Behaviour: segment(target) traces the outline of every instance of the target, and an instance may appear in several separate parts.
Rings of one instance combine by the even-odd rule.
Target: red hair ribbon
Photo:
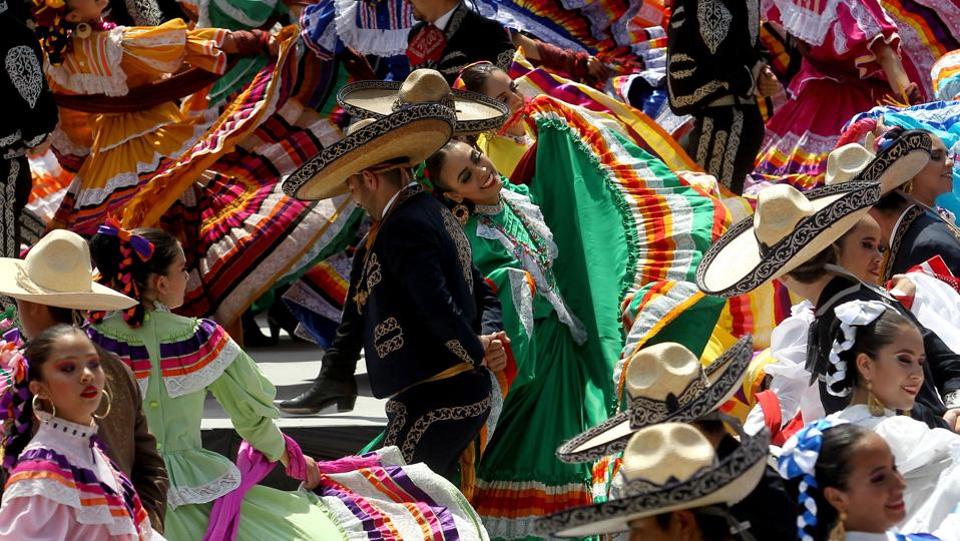
[[[102,235],[113,236],[119,238],[121,242],[129,244],[135,251],[142,261],[146,262],[152,257],[154,250],[154,245],[143,236],[137,235],[122,227],[116,218],[110,216],[104,225],[99,226],[97,233]]]

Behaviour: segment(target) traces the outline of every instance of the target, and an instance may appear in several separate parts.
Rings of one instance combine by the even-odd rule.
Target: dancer
[[[4,467],[9,473],[0,508],[0,540],[42,539],[105,539],[140,540],[163,539],[151,529],[150,519],[129,479],[106,454],[94,418],[103,419],[110,415],[112,408],[101,363],[102,355],[81,329],[67,325],[55,325],[34,338],[23,354],[9,344],[1,353],[4,384],[2,399]]]
[[[29,343],[49,328],[59,325],[73,325],[83,321],[82,311],[91,310],[109,310],[128,309],[137,304],[136,300],[94,282],[88,245],[81,236],[65,230],[55,230],[44,236],[30,251],[24,259],[0,258],[0,293],[15,298],[17,305],[17,315],[21,325],[19,334]],[[141,391],[128,367],[113,354],[103,354],[100,361],[101,367],[107,377],[104,389],[110,397],[112,415],[95,419],[98,437],[106,444],[103,450],[132,482],[156,530],[162,533],[168,486],[168,478],[164,463],[157,451],[156,440],[150,432],[143,412]]]
[[[805,507],[797,519],[802,528],[802,538],[814,541],[924,541],[941,539],[929,534],[900,534],[895,526],[905,518],[910,509],[905,500],[905,490],[909,490],[899,460],[884,439],[860,426],[840,420],[821,419],[805,427],[787,442],[778,460],[779,469],[784,478],[798,485],[798,502]]]
[[[336,401],[350,408],[356,395],[354,374],[361,347],[365,350],[373,394],[378,397],[392,397],[387,406],[386,445],[399,445],[406,459],[426,462],[431,469],[452,478],[458,471],[458,458],[484,427],[491,408],[492,374],[483,363],[493,339],[481,336],[497,314],[487,308],[485,281],[472,265],[470,245],[453,216],[411,179],[409,170],[450,140],[455,120],[453,111],[436,102],[449,94],[449,87],[436,70],[418,70],[404,83],[411,97],[418,97],[379,121],[363,120],[344,140],[324,150],[285,181],[284,191],[301,199],[325,199],[349,190],[353,199],[377,222],[354,256],[347,301],[335,339],[323,360],[320,374],[311,389],[294,399],[277,405],[288,411],[316,411]],[[506,110],[487,104],[479,107],[482,118],[473,120],[484,126],[502,123]]]

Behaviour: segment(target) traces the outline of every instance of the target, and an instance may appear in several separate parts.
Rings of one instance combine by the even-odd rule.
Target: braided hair
[[[132,327],[139,327],[143,322],[145,313],[143,294],[147,291],[150,275],[165,275],[180,252],[179,242],[174,236],[160,229],[146,228],[129,231],[123,229],[114,221],[108,219],[108,223],[101,227],[90,241],[91,255],[100,276],[98,281],[102,284],[117,290],[138,301],[137,305],[127,309],[123,313],[124,321]],[[91,318],[93,323],[101,322],[105,314],[101,313],[92,313]]]

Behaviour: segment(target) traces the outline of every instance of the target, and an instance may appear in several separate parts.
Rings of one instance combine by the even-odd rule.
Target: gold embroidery
[[[443,219],[445,229],[455,244],[462,271],[466,282],[470,291],[473,291],[472,259],[472,254],[468,239],[463,232],[462,228],[449,210],[445,209],[441,212]]]
[[[369,294],[373,289],[382,279],[381,268],[376,254],[372,253],[367,263],[364,273],[366,276],[367,293]]]
[[[449,350],[461,360],[472,365],[476,363],[470,356],[459,340],[455,339],[446,342],[445,345]]]
[[[387,402],[385,410],[388,415],[392,413],[394,417],[388,425],[386,435],[384,441],[384,446],[398,445],[397,439],[400,432],[406,422],[406,408],[404,404],[393,399]]]
[[[377,355],[380,359],[383,359],[392,353],[402,348],[404,343],[403,331],[395,317],[389,317],[374,327],[374,344]]]
[[[721,89],[728,89],[730,84],[725,81],[711,81],[698,88],[689,95],[683,96],[676,96],[672,101],[676,107],[685,107],[697,103],[705,97],[714,92]]]
[[[401,451],[406,461],[411,462],[413,458],[414,449],[428,428],[435,422],[467,419],[477,417],[490,411],[491,400],[489,396],[479,402],[470,405],[441,408],[429,412],[418,418],[408,433],[402,446]]]

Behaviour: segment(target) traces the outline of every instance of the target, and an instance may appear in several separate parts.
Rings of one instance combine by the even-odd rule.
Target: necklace
[[[545,290],[550,291],[555,287],[555,279],[551,271],[552,263],[549,257],[549,252],[547,248],[545,239],[538,235],[523,212],[519,212],[506,200],[501,198],[501,205],[511,210],[513,215],[516,216],[527,233],[534,246],[532,248],[525,242],[509,232],[503,225],[491,219],[489,215],[483,214],[479,215],[478,219],[487,226],[496,230],[511,242],[513,246],[513,256],[520,262],[530,261],[537,269],[546,282],[543,286]]]

